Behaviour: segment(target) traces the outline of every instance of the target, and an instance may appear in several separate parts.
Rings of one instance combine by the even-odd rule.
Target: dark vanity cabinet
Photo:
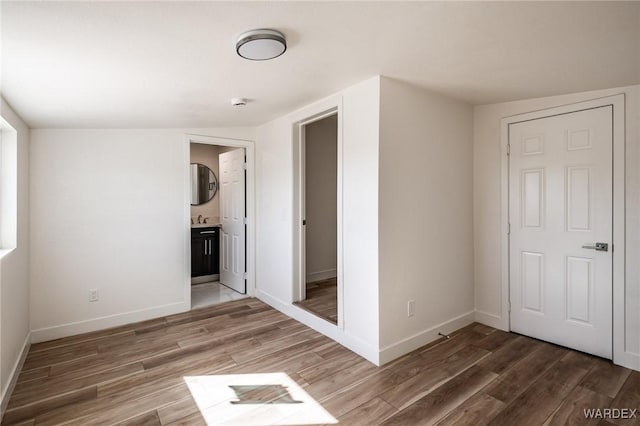
[[[200,228],[192,228],[191,233],[191,276],[194,277],[219,274],[219,227],[202,227]]]

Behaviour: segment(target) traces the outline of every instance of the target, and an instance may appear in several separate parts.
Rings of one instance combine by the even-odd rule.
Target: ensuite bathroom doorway
[[[246,149],[241,147],[192,142],[189,144],[190,156],[190,182],[191,204],[190,209],[191,287],[191,310],[216,304],[247,297],[246,248],[246,219],[247,215],[246,188]]]

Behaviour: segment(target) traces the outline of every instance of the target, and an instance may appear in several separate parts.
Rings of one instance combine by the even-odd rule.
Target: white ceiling
[[[254,2],[2,2],[2,95],[32,127],[179,127],[250,126],[260,124],[379,73],[477,104],[528,98],[640,83],[640,3],[636,2],[407,2]],[[245,30],[267,27],[285,32],[290,46],[285,55],[268,62],[250,62],[237,57],[234,48],[235,37]],[[242,109],[229,106],[230,97],[247,97],[252,101]]]

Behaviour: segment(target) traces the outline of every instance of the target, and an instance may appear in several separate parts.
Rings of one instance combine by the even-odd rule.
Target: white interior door
[[[610,359],[612,355],[612,205],[612,106],[597,108],[517,123],[509,125],[510,158],[509,163],[510,271],[511,329],[516,332]],[[608,250],[595,250],[596,243],[608,244]]]
[[[220,282],[225,285],[241,293],[246,293],[245,265],[245,236],[246,232],[245,219],[245,156],[243,148],[226,152],[219,155],[220,193],[221,229],[221,236],[220,243],[221,247]]]

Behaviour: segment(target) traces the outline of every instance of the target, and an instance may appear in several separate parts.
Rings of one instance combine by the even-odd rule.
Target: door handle
[[[593,245],[583,245],[582,248],[587,249],[592,249],[598,251],[602,251],[607,252],[608,250],[608,243],[597,242]]]
[[[207,244],[205,239],[204,250],[204,254],[206,257],[207,253]]]

